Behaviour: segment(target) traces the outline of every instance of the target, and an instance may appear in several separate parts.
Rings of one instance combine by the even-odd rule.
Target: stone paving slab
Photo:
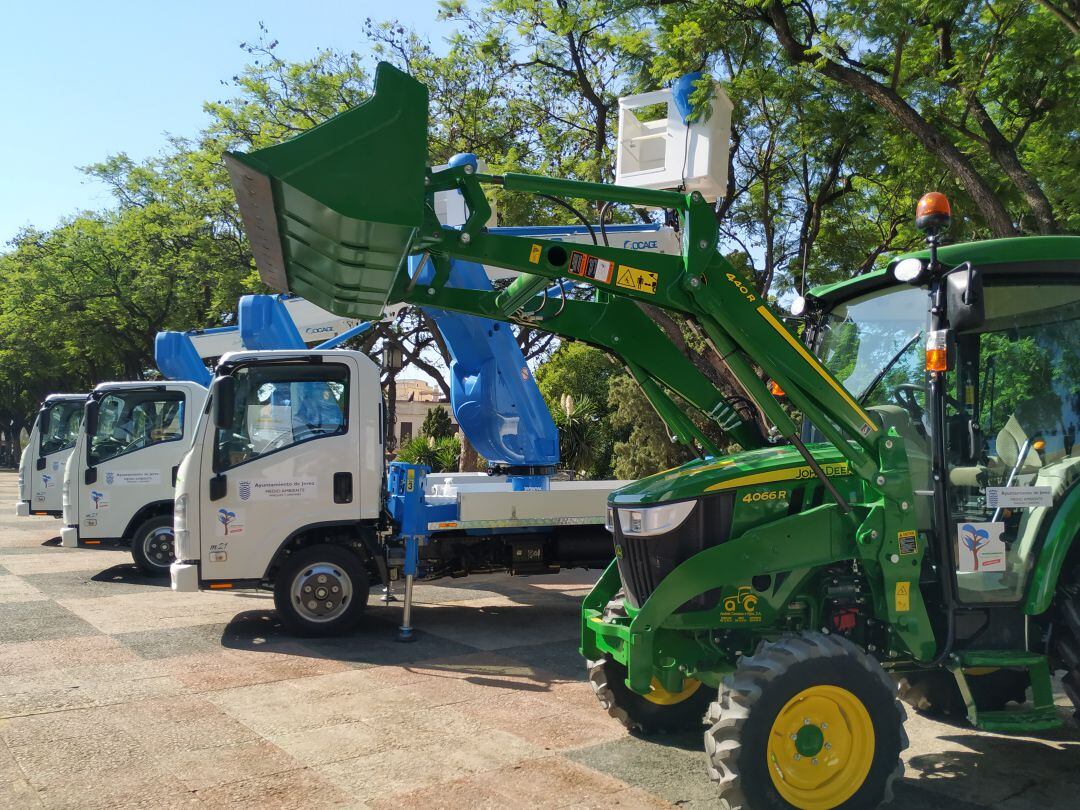
[[[125,550],[63,549],[56,544],[59,522],[49,518],[16,518],[13,513],[15,475],[0,472],[0,807],[25,808],[402,808],[716,808],[716,794],[704,773],[699,733],[645,740],[629,735],[599,708],[586,681],[577,646],[578,605],[597,572],[568,571],[542,578],[487,576],[417,586],[417,643],[394,642],[401,602],[384,603],[374,593],[364,625],[346,639],[297,639],[285,632],[266,593],[178,594],[139,573]],[[1050,735],[1012,739],[914,717],[906,725],[912,742],[893,806],[911,810],[1019,810],[1075,807],[1080,790],[1080,732],[1074,726]]]

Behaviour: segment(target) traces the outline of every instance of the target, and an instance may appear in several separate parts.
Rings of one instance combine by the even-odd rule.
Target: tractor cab
[[[808,312],[809,338],[818,356],[884,429],[894,429],[906,442],[919,532],[951,545],[958,602],[969,605],[1020,603],[1041,550],[1050,516],[1080,475],[1080,447],[1075,446],[1080,410],[1075,348],[1080,340],[1080,240],[1054,237],[1024,237],[938,247],[935,270],[930,250],[899,257],[883,270],[814,291],[794,307]],[[940,515],[934,506],[933,443],[941,440],[946,508]],[[935,324],[929,280],[932,272],[942,275],[943,322]]]

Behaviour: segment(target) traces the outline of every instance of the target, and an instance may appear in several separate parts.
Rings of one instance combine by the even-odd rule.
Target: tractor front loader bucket
[[[387,63],[378,64],[374,95],[363,103],[283,143],[249,153],[228,152],[224,157],[262,281],[278,291],[296,293],[329,311],[357,319],[380,318],[397,273],[403,269],[416,235],[424,222],[428,94],[426,86]]]

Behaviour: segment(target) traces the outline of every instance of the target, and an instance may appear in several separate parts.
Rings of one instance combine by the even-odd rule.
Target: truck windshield
[[[825,316],[818,338],[818,356],[855,398],[870,406],[897,402],[897,389],[902,386],[924,387],[923,342],[918,338],[926,328],[929,307],[926,290],[905,285],[867,294],[839,304]]]
[[[42,416],[40,432],[40,455],[43,456],[69,449],[74,445],[84,410],[84,402],[72,400],[57,402],[46,406]]]
[[[133,389],[108,393],[99,401],[97,427],[89,441],[88,460],[90,466],[95,466],[116,457],[161,443],[180,440],[184,431],[184,393],[177,391]]]

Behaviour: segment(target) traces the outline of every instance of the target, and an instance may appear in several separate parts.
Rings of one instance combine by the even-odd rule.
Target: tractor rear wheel
[[[1063,575],[1055,597],[1055,618],[1051,637],[1057,667],[1066,670],[1062,682],[1064,690],[1074,705],[1076,716],[1080,719],[1080,564],[1076,564],[1067,575]]]
[[[677,693],[669,692],[654,678],[650,695],[640,695],[630,690],[626,684],[627,670],[623,665],[608,658],[603,658],[597,661],[588,661],[588,678],[596,696],[609,715],[617,720],[630,730],[644,734],[669,733],[700,729],[705,712],[711,700],[711,690],[699,681],[686,678],[683,690]]]
[[[895,686],[878,662],[846,639],[812,632],[761,643],[753,656],[742,658],[733,674],[725,679],[707,717],[711,726],[704,736],[709,774],[730,806],[766,810],[798,808],[873,807],[891,798],[891,782],[904,771],[900,755],[909,742],[902,726],[906,715],[895,695]]]

